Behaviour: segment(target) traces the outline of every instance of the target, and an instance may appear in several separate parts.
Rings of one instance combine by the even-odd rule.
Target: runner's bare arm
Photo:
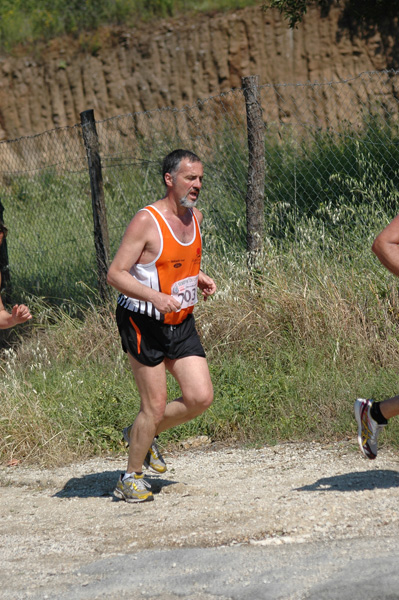
[[[399,277],[399,214],[391,222],[376,238],[372,246],[372,250],[376,255],[382,264],[391,272],[395,275]]]
[[[193,210],[193,211],[200,225],[202,225],[201,224],[203,220],[203,215],[195,206]]]
[[[12,308],[12,312],[10,313],[5,309],[0,295],[0,329],[7,329],[19,324],[23,323],[32,318],[28,307],[22,304],[20,305],[16,305]],[[1,277],[0,282],[1,284]]]
[[[152,303],[159,312],[166,313],[180,309],[180,303],[173,297],[150,288],[137,281],[130,273],[131,267],[139,262],[148,263],[155,258],[159,250],[159,236],[155,225],[150,214],[144,210],[135,215],[126,230],[119,248],[109,268],[107,278],[108,284],[127,296]]]
[[[214,294],[216,290],[216,285],[213,279],[207,275],[200,269],[198,281],[198,286],[202,293],[204,300],[207,300],[208,296]]]

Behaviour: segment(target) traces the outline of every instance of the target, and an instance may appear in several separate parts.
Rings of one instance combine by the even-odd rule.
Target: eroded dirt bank
[[[242,76],[259,75],[260,84],[319,82],[351,78],[365,71],[399,68],[397,20],[363,28],[345,19],[341,10],[333,6],[322,15],[317,7],[310,7],[302,23],[293,31],[276,9],[262,10],[263,3],[237,10],[162,20],[133,29],[109,27],[88,36],[84,44],[73,38],[60,38],[30,52],[23,48],[14,50],[13,55],[0,55],[0,141],[39,133],[55,127],[72,126],[80,122],[80,112],[94,108],[96,121],[119,115],[168,107],[180,108],[242,86]],[[331,107],[327,104],[319,110],[327,114]],[[362,89],[362,97],[368,90]]]

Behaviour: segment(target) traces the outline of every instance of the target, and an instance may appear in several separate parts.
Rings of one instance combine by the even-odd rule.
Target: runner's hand
[[[207,300],[208,296],[214,294],[216,290],[216,285],[213,279],[201,271],[200,272],[198,282],[198,286],[202,293],[204,300]]]
[[[32,316],[27,306],[26,306],[22,304],[21,305],[17,305],[13,306],[12,311],[12,318],[13,324],[20,324],[32,318]]]
[[[173,312],[177,312],[180,310],[181,304],[177,299],[172,296],[165,294],[160,292],[157,296],[155,300],[152,302],[154,306],[161,314],[165,314]]]

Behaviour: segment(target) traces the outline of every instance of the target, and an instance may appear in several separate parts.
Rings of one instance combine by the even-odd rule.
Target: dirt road
[[[375,462],[360,457],[355,440],[326,445],[314,444],[285,444],[258,449],[214,448],[212,444],[165,453],[168,470],[163,476],[147,473],[156,493],[154,502],[133,505],[113,499],[112,494],[120,472],[125,468],[125,457],[93,460],[80,464],[48,470],[20,467],[0,467],[1,496],[0,500],[1,538],[0,561],[1,599],[55,598],[54,591],[66,590],[72,585],[90,586],[90,577],[83,581],[79,570],[101,559],[152,549],[251,546],[277,546],[325,541],[345,542],[358,538],[383,541],[385,537],[399,537],[399,453],[382,448]]]

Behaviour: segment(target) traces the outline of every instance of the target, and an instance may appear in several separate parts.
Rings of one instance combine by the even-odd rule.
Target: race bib
[[[196,304],[198,300],[197,296],[198,276],[192,276],[184,279],[180,281],[175,282],[172,286],[171,295],[181,303],[180,310],[187,308]]]

